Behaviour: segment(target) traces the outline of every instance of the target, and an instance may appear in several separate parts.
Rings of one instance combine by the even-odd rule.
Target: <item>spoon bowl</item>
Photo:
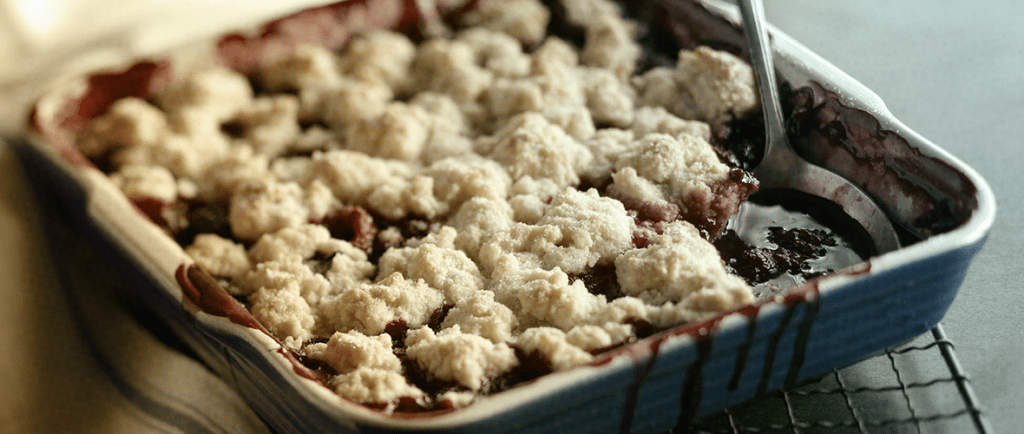
[[[765,153],[760,163],[752,171],[760,182],[761,188],[758,194],[775,189],[788,189],[822,198],[835,204],[847,215],[858,223],[870,235],[875,255],[883,254],[900,248],[898,236],[891,222],[883,210],[862,190],[844,178],[835,173],[806,161],[795,152],[787,138],[775,76],[768,36],[766,31],[763,4],[762,0],[740,0],[739,4],[745,29],[744,33],[750,49],[750,56],[760,95],[767,133]]]

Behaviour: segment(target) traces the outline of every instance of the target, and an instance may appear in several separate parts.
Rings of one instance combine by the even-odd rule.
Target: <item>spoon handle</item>
[[[761,107],[765,117],[767,135],[765,154],[757,168],[770,167],[781,170],[789,166],[786,152],[790,149],[777,149],[781,147],[789,147],[784,124],[779,95],[775,88],[776,84],[775,73],[769,39],[765,26],[764,8],[762,0],[741,0],[739,4],[743,18],[744,26],[744,33],[751,51],[750,55],[760,96]]]
[[[784,188],[799,191],[823,198],[839,205],[847,215],[853,218],[870,234],[878,254],[885,253],[899,248],[899,241],[893,226],[884,213],[865,192],[833,172],[805,161],[794,151],[787,138],[775,76],[771,50],[765,24],[763,0],[740,0],[739,4],[744,24],[744,33],[750,49],[750,56],[759,91],[762,111],[765,117],[767,140],[763,158],[754,169],[754,174],[761,182],[761,189]]]

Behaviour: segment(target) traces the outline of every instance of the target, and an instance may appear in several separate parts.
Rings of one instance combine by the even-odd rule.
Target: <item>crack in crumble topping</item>
[[[458,408],[530,378],[594,361],[595,355],[659,329],[707,318],[755,301],[750,285],[730,273],[711,241],[719,238],[729,217],[757,186],[751,175],[723,163],[711,144],[711,123],[749,116],[758,106],[751,68],[732,54],[703,47],[679,53],[677,65],[635,73],[641,48],[635,39],[636,27],[608,0],[562,0],[568,22],[584,30],[583,47],[544,33],[551,12],[537,0],[482,2],[449,37],[415,43],[400,33],[379,30],[359,35],[340,52],[304,45],[250,78],[220,67],[195,72],[150,99],[124,98],[82,130],[76,143],[131,200],[158,202],[154,220],[166,227],[198,264],[214,276],[283,344],[297,353],[343,398],[391,411],[410,398],[424,409]]]

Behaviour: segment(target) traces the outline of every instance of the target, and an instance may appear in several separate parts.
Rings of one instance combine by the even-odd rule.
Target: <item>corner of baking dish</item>
[[[923,156],[936,159],[945,163],[964,175],[976,191],[976,207],[969,218],[958,227],[947,232],[931,235],[917,243],[870,259],[872,271],[879,272],[891,269],[900,265],[921,260],[942,252],[979,245],[984,242],[994,222],[996,211],[995,196],[987,182],[974,169],[907,126],[891,113],[881,97],[847,74],[778,29],[770,26],[777,57],[777,65],[785,77],[796,82],[816,82],[827,90],[836,93],[846,105],[864,110],[875,116],[882,128],[893,132],[904,139]],[[827,284],[822,284],[822,289],[834,287],[849,279],[849,275],[838,275]]]

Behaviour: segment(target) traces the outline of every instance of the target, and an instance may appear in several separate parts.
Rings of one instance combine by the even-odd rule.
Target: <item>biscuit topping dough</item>
[[[310,364],[342,398],[393,411],[398,400],[413,399],[421,409],[457,408],[531,378],[593,361],[596,354],[643,336],[650,330],[703,319],[755,301],[750,286],[729,272],[712,243],[757,183],[749,174],[722,162],[712,145],[709,123],[750,114],[757,106],[751,68],[730,54],[704,47],[680,53],[676,68],[658,67],[637,75],[636,25],[620,15],[617,5],[607,0],[562,0],[569,21],[585,31],[583,46],[543,33],[551,13],[537,0],[482,2],[449,37],[415,43],[401,33],[381,30],[359,34],[340,53],[303,45],[249,78],[224,68],[197,71],[149,100],[131,98],[120,101],[81,132],[77,144],[133,200],[155,200],[162,204],[160,220],[197,263],[219,280],[268,330]]]

